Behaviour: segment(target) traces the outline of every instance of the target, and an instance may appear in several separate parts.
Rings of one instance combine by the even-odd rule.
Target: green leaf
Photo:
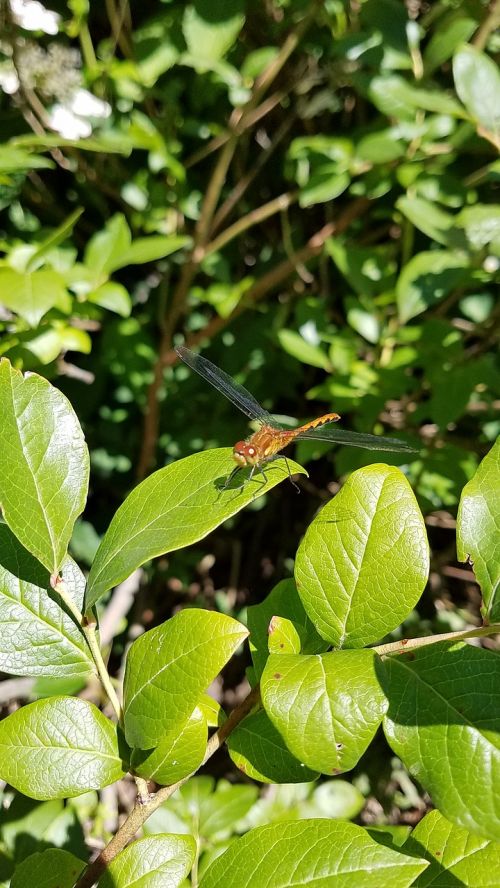
[[[312,769],[328,774],[338,774],[352,769],[368,746],[381,722],[388,705],[376,674],[376,655],[371,650],[358,651],[339,651],[318,655],[270,655],[261,679],[261,693],[265,710],[293,754]]]
[[[425,251],[414,256],[403,268],[397,283],[396,290],[399,316],[401,323],[405,323],[412,318],[424,312],[427,308],[432,307],[442,300],[456,288],[461,286],[470,275],[468,258],[462,254],[443,251]]]
[[[277,616],[273,616],[269,624],[269,642],[268,644],[270,653],[292,653],[296,654],[300,653],[301,647],[301,643],[300,636],[292,621],[282,617]]]
[[[218,781],[216,790],[212,792],[213,780],[201,783],[202,778],[195,778],[196,782],[192,780],[178,792],[183,801],[183,806],[187,809],[186,813],[199,833],[208,839],[233,834],[236,822],[244,817],[253,806],[258,796],[258,790],[256,786],[250,785],[234,785],[225,780]]]
[[[22,546],[6,525],[0,523],[0,621],[2,632],[0,636],[0,669],[6,673],[31,676],[43,675],[68,676],[86,675],[93,670],[93,662],[83,634],[71,616],[66,613],[57,594],[51,588],[49,574]],[[69,592],[78,608],[82,605],[76,601],[86,582],[76,566],[69,557],[63,564],[63,573]]]
[[[339,171],[336,163],[326,163],[317,166],[310,176],[306,184],[300,189],[299,205],[304,208],[335,199],[347,189],[351,180],[350,174],[344,171]]]
[[[136,840],[117,855],[108,866],[106,872],[98,881],[98,888],[180,888],[190,871],[194,861],[196,852],[196,842],[192,836],[163,834]]]
[[[321,783],[313,792],[312,803],[315,813],[336,819],[352,819],[358,816],[365,806],[365,799],[362,793],[350,782],[337,778]]]
[[[189,545],[201,539],[233,514],[289,476],[284,460],[277,460],[265,469],[268,480],[265,484],[257,473],[251,483],[245,480],[243,488],[238,487],[249,474],[248,470],[239,472],[233,483],[224,490],[224,485],[234,465],[228,447],[198,453],[178,461],[154,473],[134,489],[116,513],[100,545],[89,575],[86,604],[87,610],[109,589],[127,577],[139,566],[151,558]],[[288,460],[292,473],[306,471]]]
[[[349,245],[336,238],[329,238],[326,243],[327,251],[339,270],[356,292],[362,296],[375,296],[393,287],[395,279],[396,264],[389,250],[373,248],[369,249]]]
[[[23,318],[30,327],[36,327],[45,314],[52,308],[57,307],[64,313],[68,314],[71,309],[71,300],[66,288],[64,279],[61,275],[54,271],[44,269],[28,273],[24,273],[3,266],[0,270],[0,303]]]
[[[135,773],[144,778],[154,780],[157,784],[168,785],[175,783],[198,769],[203,760],[205,754],[208,734],[206,720],[200,708],[196,707],[193,713],[189,716],[184,725],[180,727],[176,724],[172,730],[163,735],[154,751],[134,749],[131,761]]]
[[[50,234],[38,247],[31,257],[26,266],[26,271],[30,272],[36,267],[40,259],[49,251],[60,244],[70,235],[73,230],[74,226],[85,210],[81,206],[68,216],[63,223]]]
[[[193,712],[199,698],[248,634],[246,628],[235,620],[222,614],[193,608],[181,611],[168,621],[142,635],[131,645],[127,657],[124,684],[124,725],[127,742],[132,746],[149,749],[161,741],[164,734],[176,726],[181,728],[186,720]]]
[[[50,160],[20,148],[13,147],[4,144],[0,148],[0,173],[9,173],[33,169],[44,168],[54,169],[55,164]]]
[[[40,800],[74,797],[93,789],[99,789],[121,778],[124,773],[118,746],[117,728],[92,704],[77,698],[60,696],[39,700],[16,711],[0,722],[0,777],[27,796]]]
[[[445,643],[438,643],[395,657],[386,658],[385,665],[388,678],[386,691],[390,706],[383,726],[389,743],[408,769],[430,794],[433,802],[445,817],[460,826],[496,841],[500,839],[497,787],[500,775],[500,657],[496,653],[466,645],[451,646]]]
[[[12,367],[5,358],[0,363],[0,412],[2,416],[0,427],[0,500],[5,520],[22,544],[51,572],[57,572],[64,558],[75,521],[84,508],[88,486],[89,460],[87,448],[80,425],[71,405],[64,395],[44,378],[35,374],[23,375]]]
[[[470,45],[464,45],[458,49],[453,58],[453,72],[457,94],[480,129],[484,129],[498,139],[500,135],[500,110],[498,98],[500,94],[500,74],[494,61],[482,51]]]
[[[440,812],[436,810],[428,813],[419,823],[402,847],[403,851],[429,859],[430,865],[417,879],[414,883],[415,888],[447,888],[454,885],[470,888],[496,888],[500,882],[500,844],[477,836],[460,827],[454,825],[444,818]]]
[[[93,274],[95,280],[101,283],[103,276],[105,277],[116,268],[121,267],[122,256],[129,250],[131,242],[131,236],[129,227],[125,218],[122,214],[116,214],[107,223],[104,229],[93,236],[88,243],[84,256],[84,263]]]
[[[254,885],[263,888],[283,888],[294,885],[298,888],[309,885],[319,888],[376,888],[407,888],[428,865],[426,861],[409,856],[376,843],[362,827],[349,823],[320,819],[295,822],[283,822],[256,828],[237,841],[211,865],[201,881],[200,888],[249,888]]]
[[[426,584],[429,567],[429,555],[424,522],[410,485],[398,468],[377,464],[360,469],[352,474],[339,493],[319,514],[308,529],[298,551],[295,568],[297,587],[305,609],[320,634],[336,647],[360,647],[374,642],[397,627],[410,612],[420,597]]]
[[[327,370],[330,368],[328,357],[320,346],[309,343],[298,333],[292,330],[282,329],[277,332],[278,339],[283,350],[302,363]]]
[[[57,848],[49,848],[41,852],[34,853],[18,864],[10,884],[10,888],[26,888],[29,884],[37,888],[73,888],[79,875],[85,867],[85,863],[67,851]]]
[[[266,783],[301,783],[314,780],[318,775],[317,771],[313,771],[292,755],[280,734],[263,709],[248,716],[230,733],[227,743],[229,754],[235,765],[249,778]]]
[[[118,260],[118,256],[113,263],[113,270],[136,264],[141,264],[157,260],[168,256],[190,243],[191,239],[188,237],[180,235],[170,235],[166,236],[151,236],[134,240],[130,246]]]
[[[400,197],[396,202],[396,206],[410,221],[414,225],[431,239],[450,248],[466,250],[468,245],[464,232],[457,227],[455,217],[432,202],[416,197]]]
[[[405,119],[414,119],[415,109],[426,110],[437,113],[459,117],[465,117],[463,109],[456,100],[446,94],[441,90],[431,91],[431,90],[412,87],[405,79],[398,75],[374,77],[370,83],[369,90],[370,98],[377,108],[390,117],[399,117]]]
[[[491,622],[500,621],[500,437],[496,442],[480,464],[474,476],[464,487],[460,501],[457,519],[457,552],[459,561],[465,561],[470,557],[473,564],[474,572],[481,588],[483,599],[483,616]]]
[[[470,38],[478,26],[477,20],[464,16],[464,9],[458,8],[441,17],[438,26],[431,36],[425,47],[423,56],[426,74],[429,74],[450,58],[457,46]]]
[[[302,653],[319,653],[328,649],[328,643],[317,632],[313,624],[306,613],[293,579],[287,579],[279,582],[264,600],[259,604],[250,606],[247,611],[247,625],[250,632],[250,649],[257,678],[260,678],[269,654],[269,629],[273,617],[283,617],[291,622],[299,637]]]
[[[500,257],[500,204],[476,204],[475,206],[465,207],[455,218],[457,225],[464,228],[467,239],[473,250],[484,250],[485,246],[495,255]]]
[[[244,0],[217,0],[216,5],[210,0],[196,0],[185,8],[182,25],[183,34],[189,51],[199,62],[198,70],[203,71],[205,67],[204,63],[217,62],[223,58],[236,40],[245,20],[244,11],[245,5]]]
[[[129,317],[132,307],[129,293],[123,285],[110,280],[88,294],[87,301],[98,305],[123,317]]]

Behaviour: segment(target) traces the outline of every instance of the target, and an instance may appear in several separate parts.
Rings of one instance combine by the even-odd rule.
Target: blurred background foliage
[[[94,471],[88,508],[73,540],[73,554],[87,566],[112,515],[133,485],[153,469],[201,448],[232,444],[247,433],[243,417],[178,361],[173,346],[186,340],[247,386],[265,407],[292,421],[338,410],[347,429],[400,435],[419,449],[413,458],[303,442],[295,455],[310,471],[299,496],[288,483],[194,548],[148,566],[128,619],[119,628],[115,657],[118,664],[134,623],[156,624],[187,603],[215,607],[244,619],[246,605],[261,601],[278,580],[291,575],[295,550],[308,522],[354,468],[379,460],[400,465],[411,481],[425,516],[434,555],[429,590],[401,635],[460,628],[479,619],[479,593],[470,571],[456,562],[454,526],[459,493],[500,431],[499,306],[497,292],[500,263],[500,76],[494,60],[500,49],[500,4],[471,0],[258,0],[206,0],[91,4],[85,0],[40,5],[13,1],[1,4],[0,98],[0,352],[20,368],[44,374],[67,394],[84,426]],[[395,803],[394,762],[386,773],[364,761],[363,792],[378,798],[378,815],[422,804],[406,777]],[[226,675],[226,700],[234,699],[244,665],[236,660],[235,674]]]

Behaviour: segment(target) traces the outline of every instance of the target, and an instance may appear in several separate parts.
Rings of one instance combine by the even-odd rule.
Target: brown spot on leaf
[[[275,673],[273,677],[278,680],[281,679],[282,675],[279,673]]]

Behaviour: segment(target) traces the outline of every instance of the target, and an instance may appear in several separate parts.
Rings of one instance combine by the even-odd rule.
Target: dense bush
[[[96,5],[77,0],[46,9],[12,2],[2,5],[1,58],[0,233],[0,499],[5,523],[0,524],[0,667],[10,676],[0,693],[7,717],[0,723],[0,777],[5,780],[0,875],[4,885],[123,886],[142,877],[149,884],[235,885],[307,884],[314,876],[324,885],[499,884],[500,823],[494,789],[500,758],[498,693],[499,463],[498,271],[500,262],[498,23],[500,4],[449,0],[434,4],[394,0],[246,3],[235,0]],[[414,451],[385,452],[303,439],[294,449],[297,495],[282,458],[251,480],[243,472],[225,486],[233,464],[226,446],[246,435],[239,412],[180,363],[174,347],[184,343],[207,354],[288,426],[337,410],[342,430],[397,437]],[[90,847],[105,850],[83,875]],[[231,761],[211,756],[227,741]],[[123,851],[141,826],[145,835]],[[251,662],[241,644],[249,634]]]

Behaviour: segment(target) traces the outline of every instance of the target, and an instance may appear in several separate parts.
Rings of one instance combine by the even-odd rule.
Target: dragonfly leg
[[[286,466],[291,484],[293,485],[296,490],[296,492],[300,494],[300,489],[298,485],[293,480],[289,465],[287,458],[287,457],[282,454],[282,456],[285,461]]]

